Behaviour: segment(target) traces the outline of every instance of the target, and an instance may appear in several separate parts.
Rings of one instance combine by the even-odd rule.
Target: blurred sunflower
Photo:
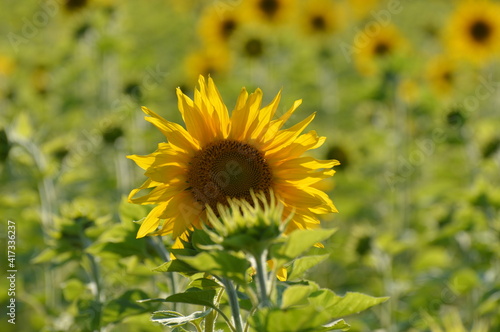
[[[100,8],[111,9],[115,3],[115,0],[64,0],[62,3],[63,8],[68,14],[75,13],[85,8],[93,7],[96,8]]]
[[[322,161],[302,156],[305,151],[318,148],[324,143],[326,137],[319,137],[314,130],[301,135],[306,126],[314,119],[315,113],[288,129],[281,128],[302,102],[297,100],[290,109],[279,118],[272,120],[279,104],[281,92],[269,104],[261,109],[262,91],[258,89],[249,95],[243,87],[230,118],[222,99],[211,78],[207,81],[200,75],[199,90],[195,88],[194,101],[178,90],[179,109],[188,130],[177,124],[168,121],[143,106],[143,111],[150,116],[145,119],[157,127],[166,137],[169,143],[160,143],[156,152],[145,156],[132,155],[128,157],[136,162],[138,166],[146,170],[145,174],[148,178],[144,184],[130,192],[129,202],[137,204],[157,204],[144,220],[136,236],[172,234],[175,239],[207,220],[206,205],[216,211],[217,204],[227,205],[227,197],[252,201],[251,190],[270,194],[271,190],[284,205],[284,219],[294,212],[291,222],[287,226],[286,233],[299,229],[311,229],[319,226],[318,214],[337,212],[330,198],[323,192],[311,186],[323,179],[331,177],[335,172],[332,167],[339,163],[335,160]],[[134,198],[137,193],[144,189],[152,190],[140,198]],[[157,229],[163,220],[162,229]]]
[[[348,5],[349,3],[350,10],[355,19],[362,19],[367,16],[370,11],[374,9],[378,6],[381,1],[382,0],[348,0]]]
[[[310,35],[326,35],[338,32],[342,25],[342,15],[340,7],[330,0],[315,0],[304,2],[303,7],[300,12],[300,16],[301,25],[304,31],[305,32]]]
[[[469,61],[480,64],[499,54],[500,48],[500,5],[485,0],[475,1],[463,1],[450,18],[446,33],[446,41],[451,55],[469,60]]]
[[[85,7],[89,2],[88,0],[65,0],[63,3],[64,8],[69,11],[75,11]]]
[[[15,61],[11,57],[3,55],[0,55],[0,77],[4,76],[6,77],[11,75],[15,68]]]
[[[250,0],[243,3],[247,6],[243,8],[243,12],[249,15],[247,18],[253,21],[255,20],[267,22],[272,23],[281,23],[286,22],[288,18],[292,15],[296,5],[296,0]]]
[[[409,78],[405,78],[400,81],[398,85],[398,94],[403,101],[408,104],[412,104],[419,100],[420,92],[419,86],[417,82],[413,79]]]
[[[204,12],[199,22],[199,27],[198,31],[204,43],[211,47],[219,45],[226,45],[231,37],[235,33],[242,23],[241,11],[236,8],[225,11],[223,15],[212,6],[209,6]]]
[[[231,65],[231,57],[228,50],[223,47],[212,47],[195,52],[187,56],[185,60],[185,68],[189,81],[195,82],[199,74],[206,76],[210,75],[215,76],[222,74],[228,71]]]
[[[457,78],[458,71],[456,63],[450,58],[441,56],[430,60],[427,65],[426,72],[426,77],[431,87],[435,92],[439,96],[448,96],[452,91],[455,85]]]
[[[377,34],[370,36],[365,32],[361,30],[355,38],[356,41],[363,41],[355,43],[354,47],[355,61],[357,68],[362,74],[371,75],[378,73],[387,60],[404,49],[406,43],[397,28],[393,25],[390,25],[381,27]]]

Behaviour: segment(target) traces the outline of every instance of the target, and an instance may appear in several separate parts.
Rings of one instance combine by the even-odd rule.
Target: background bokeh
[[[328,140],[316,153],[317,158],[336,158],[342,163],[332,181],[320,185],[330,194],[340,213],[323,219],[322,226],[339,230],[325,246],[331,258],[310,272],[308,278],[341,294],[349,290],[392,299],[362,315],[349,318],[353,331],[478,331],[500,331],[500,62],[500,1],[319,0],[315,1],[281,0],[151,0],[147,1],[77,0],[1,1],[0,10],[0,128],[1,306],[0,331],[159,331],[163,329],[147,320],[158,304],[137,304],[136,299],[161,297],[171,292],[172,279],[150,270],[162,262],[165,254],[160,238],[134,239],[139,225],[132,222],[146,216],[148,209],[126,203],[126,194],[145,180],[142,172],[125,155],[151,153],[164,138],[144,118],[139,106],[145,105],[170,120],[180,122],[175,93],[176,86],[191,96],[199,74],[211,74],[230,110],[242,86],[263,89],[266,103],[282,88],[283,96],[278,113],[286,111],[296,99],[304,99],[291,124],[317,111],[312,127]],[[7,219],[16,222],[16,325],[8,324],[5,309],[9,302],[7,272]]]

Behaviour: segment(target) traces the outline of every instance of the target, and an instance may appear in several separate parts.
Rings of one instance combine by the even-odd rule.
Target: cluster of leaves
[[[317,229],[319,230],[296,230],[286,237],[281,236],[268,243],[269,255],[273,269],[265,274],[275,274],[277,269],[286,266],[289,273],[289,280],[276,282],[276,276],[271,277],[273,287],[270,291],[269,300],[264,302],[257,294],[259,286],[256,281],[255,270],[252,266],[252,256],[247,250],[223,250],[215,244],[205,230],[195,230],[191,235],[189,241],[183,241],[183,249],[171,249],[175,259],[165,263],[154,270],[160,272],[181,273],[191,280],[185,292],[171,295],[163,299],[155,299],[146,301],[174,303],[184,303],[204,306],[206,310],[186,315],[170,310],[155,311],[151,320],[167,326],[186,329],[188,324],[195,325],[199,331],[201,322],[206,319],[214,309],[226,320],[227,326],[231,326],[231,330],[235,331],[231,321],[221,309],[222,290],[226,290],[229,298],[230,286],[228,279],[238,287],[238,306],[246,311],[247,329],[251,327],[254,331],[318,331],[347,330],[351,327],[341,318],[364,310],[387,300],[387,298],[376,298],[359,293],[348,293],[342,297],[327,289],[321,288],[313,281],[301,279],[306,271],[326,259],[328,255],[307,255],[300,257],[316,243],[328,239],[335,230]]]

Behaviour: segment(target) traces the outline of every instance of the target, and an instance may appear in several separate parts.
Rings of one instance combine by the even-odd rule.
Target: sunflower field
[[[0,268],[0,331],[270,331],[485,332],[500,331],[500,0],[56,0],[2,1],[0,5]]]

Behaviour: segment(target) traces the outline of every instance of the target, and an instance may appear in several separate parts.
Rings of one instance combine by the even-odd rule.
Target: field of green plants
[[[265,106],[281,91],[282,95],[275,117],[281,116],[300,98],[303,102],[286,125],[292,126],[316,111],[316,118],[307,128],[327,137],[323,146],[307,154],[318,159],[338,159],[335,176],[318,183],[316,187],[329,195],[339,212],[320,215],[321,228],[337,230],[320,248],[311,248],[307,254],[329,257],[306,272],[307,279],[342,296],[347,290],[390,299],[361,313],[346,317],[352,331],[407,332],[477,332],[500,331],[500,15],[500,1],[436,0],[209,0],[86,0],[1,1],[0,8],[0,275],[0,331],[169,331],[168,327],[150,320],[153,311],[176,310],[187,316],[201,305],[139,301],[163,298],[185,289],[189,279],[176,273],[152,271],[169,259],[169,249],[174,242],[170,235],[136,238],[140,222],[154,206],[129,204],[127,196],[147,179],[143,170],[125,156],[151,154],[166,138],[144,118],[143,105],[170,121],[183,125],[175,88],[193,98],[200,74],[213,79],[230,113],[243,86],[250,92],[261,88]],[[230,332],[219,317],[217,329]],[[174,331],[196,331],[187,325]]]

